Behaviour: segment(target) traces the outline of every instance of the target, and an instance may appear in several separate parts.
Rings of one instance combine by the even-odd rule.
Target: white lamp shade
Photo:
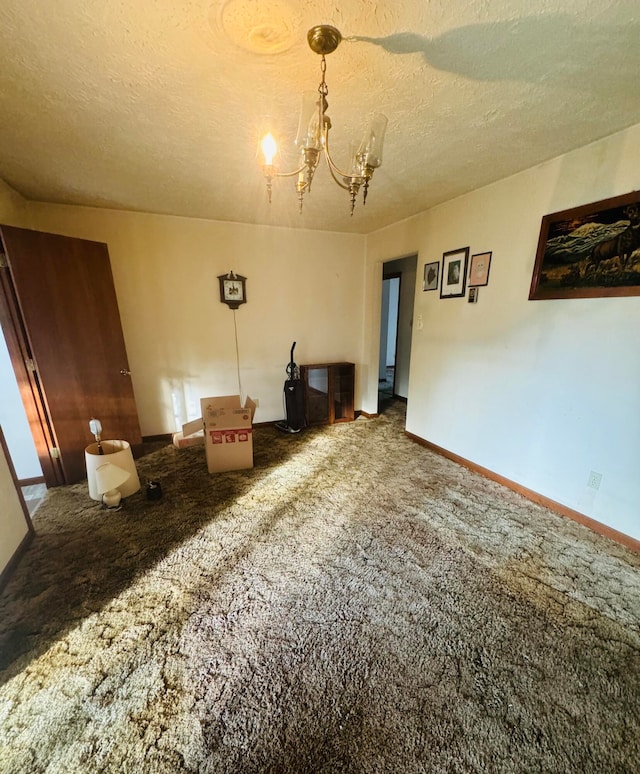
[[[127,497],[138,491],[141,487],[130,445],[127,441],[120,440],[108,440],[101,443],[103,454],[100,454],[97,442],[85,448],[85,456],[87,472],[87,479],[90,497],[94,500],[101,501],[104,492],[114,488],[118,489],[123,497]],[[122,471],[127,474],[126,478],[122,479],[119,484],[103,489],[99,488],[99,482],[104,486],[106,479],[115,480],[114,474],[122,475],[117,471]],[[97,469],[105,466],[109,466],[98,474]]]
[[[107,462],[96,467],[95,474],[96,486],[97,490],[100,494],[117,489],[129,479],[131,475],[130,472],[109,462]]]

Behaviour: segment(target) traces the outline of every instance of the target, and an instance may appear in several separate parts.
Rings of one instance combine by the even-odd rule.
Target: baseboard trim
[[[359,413],[363,416],[368,419],[372,419],[379,418],[380,414],[378,413],[370,413],[363,411]]]
[[[496,473],[405,430],[405,434],[409,439],[422,446],[514,491],[520,494],[526,498],[563,516],[571,519],[589,528],[593,531],[618,543],[640,554],[640,541],[587,516]]]
[[[151,435],[142,437],[142,442],[144,443],[151,442],[149,443],[158,442],[163,442],[172,443],[172,434],[167,433],[165,434]]]
[[[0,574],[0,594],[3,591],[11,575],[17,566],[23,555],[26,551],[34,537],[34,531],[30,528],[27,533],[17,548],[5,567]]]

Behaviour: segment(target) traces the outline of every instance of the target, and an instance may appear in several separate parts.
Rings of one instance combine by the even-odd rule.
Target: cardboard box
[[[200,429],[194,433],[185,434],[185,429],[186,425],[182,425],[183,429],[179,433],[174,433],[172,437],[173,445],[178,449],[186,449],[190,446],[204,446],[204,430],[202,426],[202,419],[197,420]]]
[[[252,424],[256,405],[248,396],[243,407],[239,395],[232,396],[201,398],[202,420],[204,424],[204,437],[207,466],[210,473],[245,469],[253,467],[253,431]]]

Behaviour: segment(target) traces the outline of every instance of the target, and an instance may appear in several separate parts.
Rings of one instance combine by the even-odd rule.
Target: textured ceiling
[[[640,2],[636,0],[401,0],[385,3],[278,0],[136,0],[132,2],[97,0],[1,0],[0,13],[0,177],[29,199],[245,222],[366,233],[612,133],[640,121]],[[349,216],[348,195],[336,187],[324,166],[319,168],[300,216],[292,179],[277,180],[269,207],[257,155],[258,132],[269,120],[293,148],[301,91],[317,89],[321,60],[306,45],[306,30],[321,22],[336,25],[346,40],[326,59],[333,156],[345,165],[350,141],[359,140],[368,116],[376,109],[389,117],[384,163],[375,173],[366,207]],[[296,161],[283,150],[284,161]]]

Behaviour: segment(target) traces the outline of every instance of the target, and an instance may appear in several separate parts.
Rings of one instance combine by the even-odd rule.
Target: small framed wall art
[[[469,254],[469,247],[465,247],[459,249],[443,253],[442,266],[442,278],[440,290],[440,298],[444,298],[463,297],[465,294],[467,269]]]
[[[439,271],[440,265],[438,260],[424,265],[423,291],[436,290],[438,287]]]
[[[492,252],[486,252],[472,255],[471,257],[469,273],[469,287],[474,287],[485,286],[488,284],[489,274]]]

